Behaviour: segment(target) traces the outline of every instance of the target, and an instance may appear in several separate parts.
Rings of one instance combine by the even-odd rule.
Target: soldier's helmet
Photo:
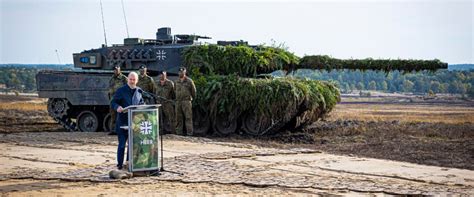
[[[142,70],[142,69],[146,69],[147,68],[146,65],[142,64],[143,65],[140,65],[139,69]]]
[[[180,67],[179,70],[181,72],[186,72],[186,68],[184,67]]]

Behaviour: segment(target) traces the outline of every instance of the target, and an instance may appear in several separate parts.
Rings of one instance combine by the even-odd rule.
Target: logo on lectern
[[[145,134],[146,135],[151,134],[152,130],[152,126],[150,122],[151,121],[144,121],[140,123],[140,132],[141,134]]]

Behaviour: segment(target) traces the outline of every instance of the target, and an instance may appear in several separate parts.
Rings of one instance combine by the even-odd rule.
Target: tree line
[[[0,90],[7,91],[25,92],[29,93],[32,92],[36,92],[36,79],[35,77],[39,70],[49,69],[52,70],[61,70],[72,69],[72,65],[68,64],[62,65],[37,64],[39,65],[19,64],[2,64],[0,67]]]
[[[315,80],[322,80],[333,81],[340,89],[344,93],[365,90],[374,90],[384,92],[400,92],[420,94],[435,93],[460,94],[473,96],[474,92],[474,70],[447,70],[429,71],[411,72],[407,73],[398,71],[385,72],[366,70],[368,71],[340,70],[327,71],[307,70],[299,70],[293,74],[298,77],[302,77]]]
[[[36,81],[35,76],[37,72],[37,69],[33,68],[29,68],[7,67],[0,67],[0,84],[2,84],[4,90],[11,90],[21,92],[32,92],[36,91]]]
[[[384,92],[402,92],[420,94],[435,93],[459,94],[474,97],[474,70],[447,70],[429,71],[411,72],[407,73],[398,71],[385,72],[368,70],[364,71],[352,70],[334,70],[330,71],[320,70],[301,69],[293,73],[294,76],[316,80],[333,81],[343,93],[357,91],[374,90]],[[31,66],[23,65],[14,65],[4,66],[0,66],[0,87],[6,90],[12,90],[22,92],[36,92],[36,80],[35,76],[39,70],[46,69],[60,70],[71,69],[72,65],[35,65]]]

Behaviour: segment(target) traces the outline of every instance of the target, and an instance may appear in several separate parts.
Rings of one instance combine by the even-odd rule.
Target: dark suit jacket
[[[144,101],[141,94],[143,91],[138,87],[136,88],[136,92],[134,95],[134,91],[127,85],[125,85],[117,89],[117,90],[113,97],[111,101],[111,106],[116,112],[119,105],[123,108],[125,108],[131,105],[139,105],[144,104]],[[116,132],[118,132],[120,128],[120,126],[124,126],[128,125],[128,114],[126,113],[118,113],[116,121],[116,125],[115,128]],[[135,96],[135,99],[132,98]],[[132,102],[135,101],[135,103]]]

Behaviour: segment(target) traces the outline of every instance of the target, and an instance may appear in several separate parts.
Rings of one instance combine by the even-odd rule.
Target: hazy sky
[[[192,33],[214,37],[208,41],[214,43],[218,40],[247,40],[252,44],[271,43],[272,39],[279,43],[284,42],[292,52],[300,56],[307,54],[324,54],[339,58],[388,58],[437,59],[450,63],[474,63],[474,33],[473,29],[474,5],[473,0],[451,1],[428,0],[420,1],[298,1],[224,1],[147,1],[123,0],[129,28],[130,37],[154,38],[157,27],[170,26],[173,34]],[[72,53],[101,46],[104,41],[99,0],[0,0],[1,43],[0,54],[0,63],[59,63],[54,50],[58,49],[61,63],[72,63]],[[122,43],[126,33],[122,8],[120,0],[103,0],[103,4],[108,43]]]

